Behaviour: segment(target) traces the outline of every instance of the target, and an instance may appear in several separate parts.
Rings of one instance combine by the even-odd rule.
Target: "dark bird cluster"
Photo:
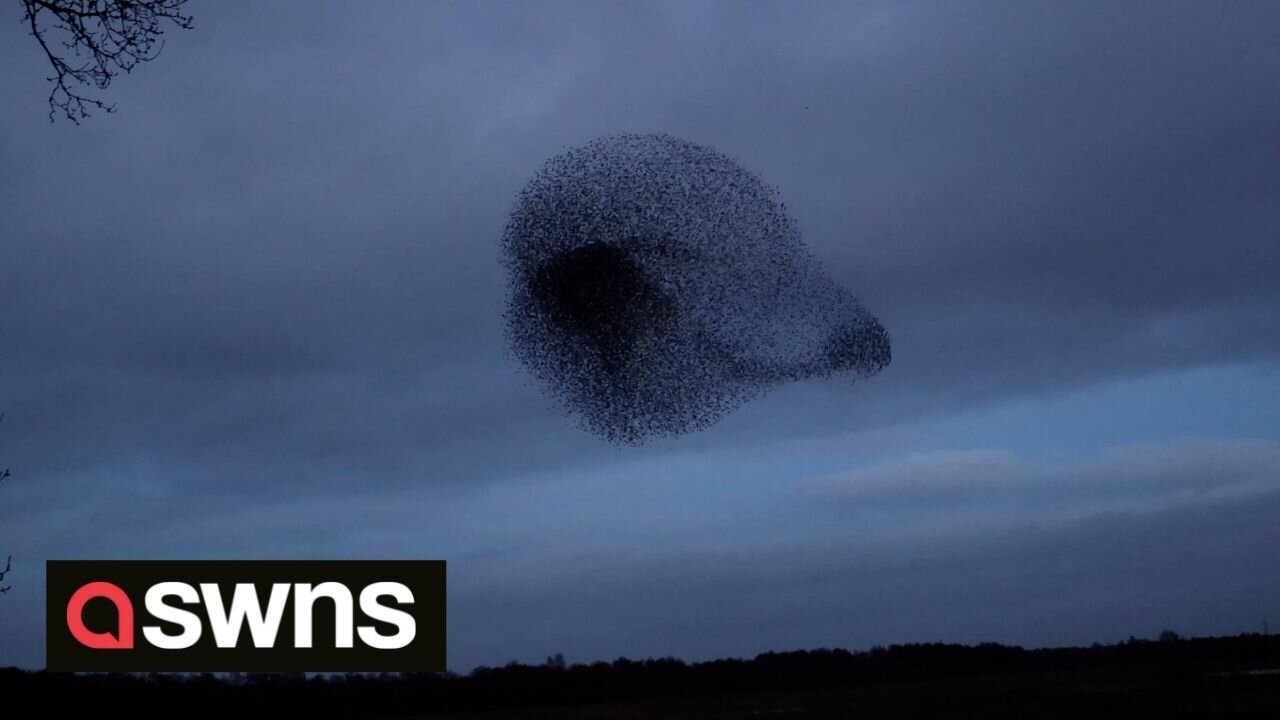
[[[710,148],[659,134],[607,136],[549,159],[520,193],[501,240],[511,291],[506,317],[509,345],[542,387],[582,421],[585,428],[615,443],[633,443],[707,428],[744,402],[781,383],[842,373],[869,378],[890,364],[890,340],[885,328],[848,292],[826,277],[772,188],[731,159]]]

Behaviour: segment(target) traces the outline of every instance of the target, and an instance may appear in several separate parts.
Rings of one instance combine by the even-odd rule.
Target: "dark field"
[[[758,718],[817,718],[953,716],[1078,718],[1102,714],[1259,713],[1272,718],[1280,709],[1280,674],[1220,678],[1137,670],[1111,673],[1052,673],[990,676],[972,679],[909,683],[818,692],[783,694],[746,694],[693,700],[463,713],[443,716],[478,718],[563,718],[580,719],[678,717],[717,719]]]
[[[0,671],[0,694],[11,717],[120,710],[137,717],[326,717],[623,718],[668,717],[717,718],[856,717],[860,716],[1085,717],[1092,715],[1246,712],[1276,717],[1280,706],[1280,636],[1255,634],[1218,638],[1135,640],[1108,646],[1030,650],[993,644],[966,646],[934,644],[896,645],[863,652],[824,650],[764,654],[749,660],[723,660],[690,664],[668,659],[563,666],[558,663],[481,668],[467,675],[396,674],[315,676],[278,674],[182,675],[59,675],[11,669]]]

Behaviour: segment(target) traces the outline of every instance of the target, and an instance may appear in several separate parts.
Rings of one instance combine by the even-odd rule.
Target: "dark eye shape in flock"
[[[559,400],[587,429],[614,443],[629,444],[704,429],[743,403],[782,383],[840,373],[864,379],[884,370],[892,358],[887,330],[850,294],[824,275],[772,188],[732,160],[710,148],[665,135],[622,135],[602,138],[549,159],[520,193],[501,240],[511,293],[505,317],[509,346],[547,393]]]

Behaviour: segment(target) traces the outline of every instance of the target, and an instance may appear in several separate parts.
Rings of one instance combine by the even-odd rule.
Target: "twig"
[[[54,121],[59,110],[75,124],[90,116],[90,109],[95,108],[111,114],[116,107],[79,93],[73,86],[92,84],[100,90],[107,89],[115,75],[121,71],[128,73],[139,63],[155,59],[163,48],[164,23],[168,21],[183,29],[193,28],[193,18],[180,12],[186,0],[22,0],[25,20],[31,34],[44,52],[54,72],[47,79],[54,84],[49,96],[50,122]],[[59,45],[72,55],[71,61],[55,50],[46,34],[50,28],[67,36]],[[49,20],[48,27],[42,23],[47,15]]]

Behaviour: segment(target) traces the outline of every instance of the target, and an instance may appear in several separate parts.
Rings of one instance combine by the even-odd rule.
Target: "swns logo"
[[[46,668],[55,672],[299,672],[443,672],[445,668],[445,563],[441,561],[48,561],[47,570]]]

